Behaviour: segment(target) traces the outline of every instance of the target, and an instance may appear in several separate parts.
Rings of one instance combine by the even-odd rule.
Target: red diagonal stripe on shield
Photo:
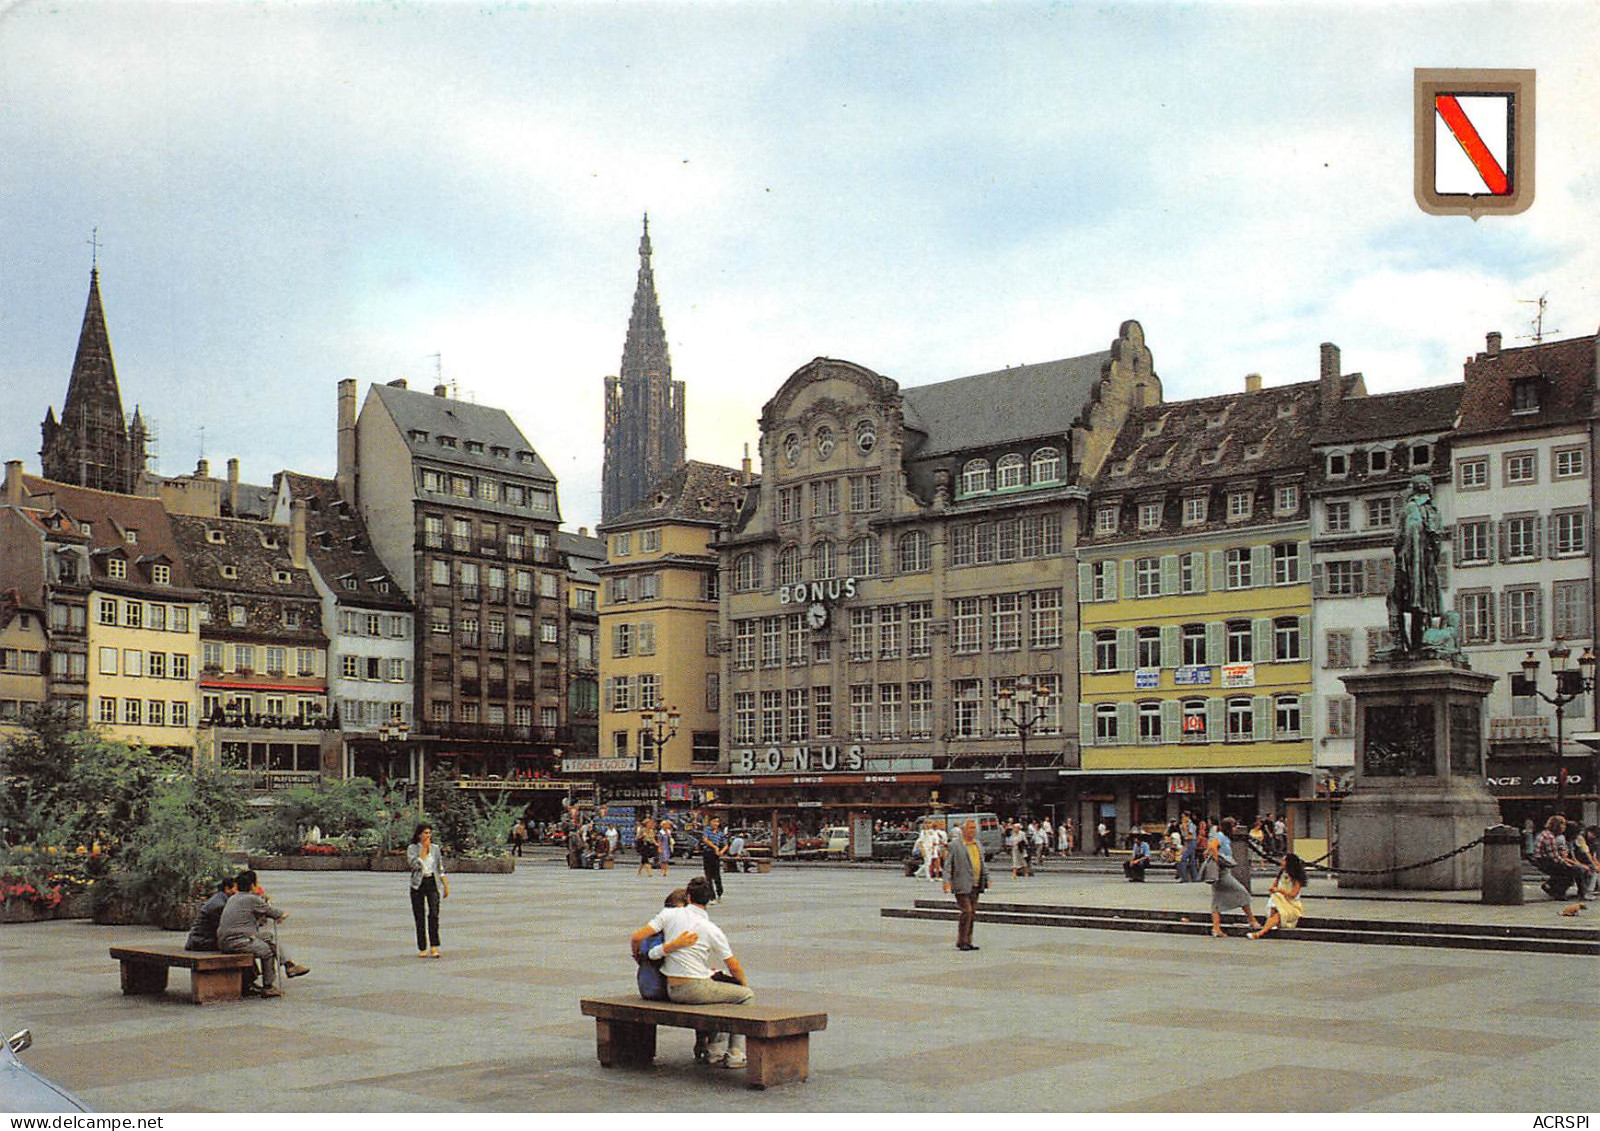
[[[1493,195],[1506,195],[1510,190],[1507,176],[1453,95],[1438,95],[1435,108]]]

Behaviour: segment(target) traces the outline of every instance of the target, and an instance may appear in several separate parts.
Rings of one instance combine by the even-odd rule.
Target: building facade
[[[570,736],[567,758],[596,757],[599,747],[600,657],[599,603],[601,580],[595,570],[605,562],[605,541],[580,527],[577,533],[558,531],[557,545],[567,564],[567,627],[568,649],[567,720]]]
[[[640,264],[619,375],[605,377],[604,450],[602,493],[602,522],[609,522],[635,505],[685,460],[685,392],[683,382],[672,379],[670,358],[653,277],[647,215],[639,248]]]
[[[46,480],[124,494],[133,493],[145,468],[147,429],[137,408],[131,422],[125,420],[100,293],[97,268],[91,274],[88,299],[62,413],[58,419],[52,406],[42,424],[41,466]]]
[[[859,808],[921,810],[934,803],[1015,811],[1027,782],[1033,809],[1060,805],[1069,786],[1060,773],[1078,766],[1077,575],[1073,558],[1089,489],[1128,411],[1161,400],[1161,387],[1138,323],[1129,321],[1106,352],[909,388],[851,363],[819,358],[794,373],[764,408],[761,419],[761,480],[720,546],[724,566],[722,716],[724,766],[696,781],[721,794],[730,813],[796,821],[841,820]],[[1023,675],[1032,679],[1042,713],[1024,739],[1001,708]]]
[[[603,689],[599,752],[592,764],[602,801],[661,801],[665,787],[674,800],[685,800],[692,774],[716,769],[720,754],[721,687],[719,534],[738,516],[748,488],[748,472],[691,460],[656,485],[655,492],[599,529],[607,548],[607,561],[596,570],[602,581],[599,621],[600,673]],[[658,749],[656,728],[640,718],[645,709],[678,712],[676,730]]]
[[[43,602],[36,597],[26,598],[16,587],[0,590],[0,741],[9,736],[28,715],[46,702],[49,647]]]
[[[429,394],[409,390],[402,381],[372,386],[358,415],[354,380],[339,383],[339,489],[357,509],[382,564],[414,604],[416,620],[412,742],[427,769],[444,768],[469,788],[516,788],[556,815],[564,785],[557,772],[570,735],[566,725],[566,568],[556,542],[559,515],[555,477],[505,411],[452,398],[442,385]]]

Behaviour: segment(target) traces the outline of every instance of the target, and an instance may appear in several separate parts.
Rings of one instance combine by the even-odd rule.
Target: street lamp
[[[655,793],[654,816],[659,818],[662,805],[663,783],[663,757],[665,744],[677,734],[681,716],[678,709],[659,701],[653,705],[645,705],[640,712],[640,717],[645,729],[654,739],[656,789]]]
[[[1029,734],[1045,717],[1049,709],[1047,693],[1036,691],[1032,677],[1025,674],[1016,679],[1014,686],[1002,686],[998,693],[1001,718],[1012,724],[1018,732],[1021,744],[1020,817],[1025,820],[1027,816],[1028,764],[1027,744]]]
[[[1565,668],[1572,652],[1559,636],[1548,651],[1556,681],[1556,693],[1553,697],[1540,691],[1536,684],[1540,663],[1530,649],[1521,664],[1527,686],[1540,698],[1555,707],[1557,728],[1556,758],[1557,766],[1556,813],[1564,815],[1566,772],[1564,756],[1564,712],[1567,705],[1595,688],[1596,657],[1592,649],[1586,649],[1579,659],[1577,671]]]

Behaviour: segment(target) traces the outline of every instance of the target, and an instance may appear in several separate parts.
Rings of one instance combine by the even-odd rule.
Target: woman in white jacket
[[[419,957],[440,957],[439,902],[441,897],[448,898],[449,888],[440,850],[432,838],[432,826],[424,822],[417,826],[407,850],[407,856],[410,869],[410,892]]]

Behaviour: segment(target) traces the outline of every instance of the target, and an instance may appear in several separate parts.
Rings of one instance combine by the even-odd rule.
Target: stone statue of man
[[[1442,526],[1439,512],[1432,498],[1432,481],[1428,475],[1412,476],[1410,491],[1398,518],[1394,546],[1394,583],[1387,600],[1390,625],[1398,651],[1413,654],[1421,651],[1424,633],[1443,612],[1439,569]]]

